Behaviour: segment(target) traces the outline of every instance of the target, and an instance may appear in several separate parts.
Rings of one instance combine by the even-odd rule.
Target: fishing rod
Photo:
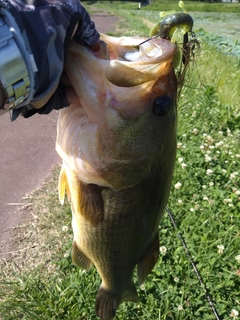
[[[195,273],[200,283],[203,288],[206,298],[207,299],[212,310],[217,320],[221,320],[216,309],[212,300],[209,294],[209,292],[200,274],[188,248],[182,235],[179,231],[172,213],[169,207],[167,206],[165,209],[167,212],[174,227],[177,231],[178,236],[186,252],[188,258],[191,263]]]

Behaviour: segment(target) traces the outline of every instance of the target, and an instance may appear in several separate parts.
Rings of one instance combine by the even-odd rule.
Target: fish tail
[[[102,320],[112,320],[116,314],[116,311],[118,307],[122,302],[127,301],[138,302],[138,297],[136,289],[134,284],[133,283],[131,287],[129,290],[125,291],[123,295],[122,296],[118,293],[113,292],[100,287],[98,291],[95,306],[95,310],[98,317]]]

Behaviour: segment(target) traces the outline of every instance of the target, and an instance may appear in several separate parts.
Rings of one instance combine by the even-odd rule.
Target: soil
[[[31,218],[31,213],[27,208],[27,204],[24,198],[35,189],[39,188],[50,175],[53,167],[62,162],[55,150],[56,129],[58,112],[54,111],[48,115],[36,115],[27,119],[20,117],[12,123],[8,113],[0,117],[0,151],[0,159],[0,258],[5,257],[16,249],[16,244],[14,241],[15,233],[15,229],[19,224],[23,224]],[[107,14],[101,13],[91,15],[92,19],[95,23],[97,30],[102,33],[112,32],[120,18]]]

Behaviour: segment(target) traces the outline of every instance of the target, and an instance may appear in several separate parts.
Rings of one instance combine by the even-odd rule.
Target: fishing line
[[[157,34],[145,40],[138,45],[139,46],[147,42],[160,36],[160,33]]]
[[[219,316],[212,300],[210,296],[207,288],[204,282],[203,281],[201,276],[195,264],[188,248],[183,237],[179,231],[175,221],[172,213],[168,206],[167,205],[166,210],[174,227],[177,231],[178,236],[186,252],[188,258],[191,263],[197,277],[200,283],[203,288],[205,295],[217,320],[221,320]]]

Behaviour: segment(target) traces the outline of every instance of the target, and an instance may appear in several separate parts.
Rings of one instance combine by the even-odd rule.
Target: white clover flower
[[[239,312],[237,310],[233,309],[232,308],[230,315],[231,318],[236,319],[238,318]]]
[[[240,190],[237,190],[235,191],[236,195],[240,195]]]
[[[205,189],[208,187],[206,185],[202,185],[202,188]]]
[[[195,211],[194,208],[190,208],[190,211],[193,212]]]
[[[161,254],[164,255],[166,254],[167,250],[168,249],[164,246],[161,246],[159,249]]]
[[[188,166],[184,163],[181,164],[182,169],[184,169]]]
[[[214,142],[214,139],[209,135],[208,134],[207,139],[210,143]]]
[[[182,311],[183,310],[183,306],[181,305],[178,306],[178,311]]]
[[[179,206],[180,205],[184,204],[183,203],[183,202],[180,198],[178,201]]]
[[[238,263],[240,263],[240,254],[236,256],[235,259],[237,262]]]
[[[220,141],[216,143],[215,146],[217,148],[223,145],[223,141]]]
[[[218,248],[218,252],[219,254],[223,254],[223,252],[225,248],[223,245],[218,245],[217,248]]]
[[[206,155],[205,156],[205,161],[207,162],[211,162],[212,160],[212,158],[210,156]]]
[[[183,158],[179,157],[178,160],[178,162],[182,163],[183,162]]]
[[[67,227],[69,226],[63,226],[62,229],[63,232],[67,232],[69,228]]]
[[[198,134],[198,129],[195,128],[191,131],[196,135]]]
[[[177,182],[175,185],[175,189],[180,189],[182,185],[180,182]]]
[[[218,133],[219,135],[223,135],[223,131],[218,131]]]
[[[232,199],[228,198],[224,199],[223,202],[224,204],[231,203],[232,203]]]
[[[210,182],[209,185],[210,187],[214,186],[214,182]]]
[[[228,172],[224,169],[222,169],[222,173],[226,174],[224,173]]]
[[[174,280],[177,284],[179,282],[179,278],[177,277],[175,277]]]
[[[230,179],[232,180],[233,178],[234,180],[237,175],[238,177],[238,172],[234,172],[230,174]]]
[[[203,146],[202,144],[200,147],[201,150],[204,150],[205,148],[204,144]]]
[[[141,290],[145,290],[145,284],[141,284],[140,287]]]
[[[204,201],[208,201],[209,200],[207,196],[204,196],[203,199]]]
[[[64,258],[68,258],[70,254],[69,255],[69,251],[65,252],[63,256]]]
[[[240,158],[240,154],[236,154],[236,158]]]
[[[213,170],[209,169],[207,169],[206,173],[207,175],[211,175],[213,172]]]
[[[180,143],[177,143],[177,148],[181,148],[182,147],[182,143],[178,142]]]

